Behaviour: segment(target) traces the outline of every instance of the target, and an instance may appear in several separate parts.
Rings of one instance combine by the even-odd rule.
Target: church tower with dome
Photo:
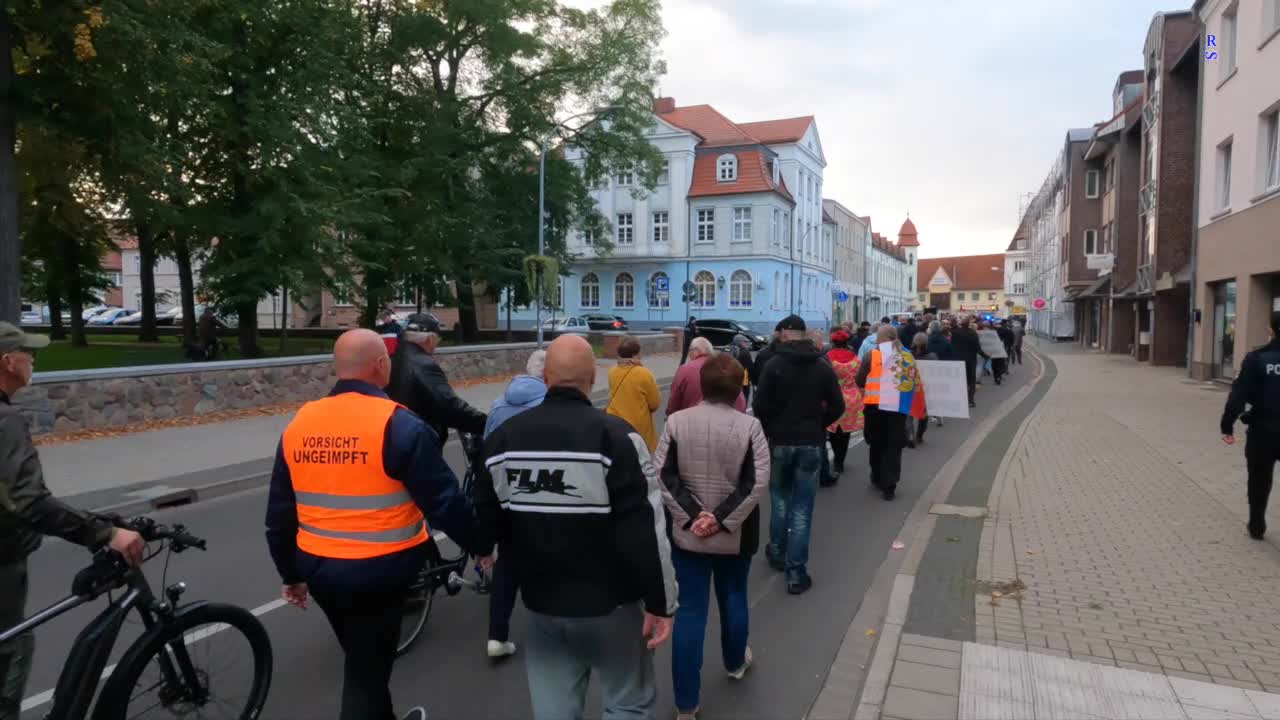
[[[897,245],[907,264],[906,273],[907,277],[906,300],[907,307],[915,308],[923,306],[918,300],[918,294],[925,291],[916,286],[918,274],[919,246],[918,233],[916,227],[908,216],[899,230]]]

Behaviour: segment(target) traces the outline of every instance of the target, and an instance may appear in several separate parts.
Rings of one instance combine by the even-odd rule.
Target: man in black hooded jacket
[[[766,556],[772,568],[785,571],[787,592],[801,594],[811,587],[812,581],[807,571],[808,550],[814,505],[826,442],[826,428],[843,414],[845,405],[834,370],[811,340],[805,337],[806,328],[802,318],[792,314],[779,323],[781,340],[772,359],[763,368],[753,407],[756,418],[761,422],[771,448],[772,468],[770,483],[771,515],[769,543],[766,548]]]
[[[430,315],[416,314],[411,316],[393,357],[391,378],[386,390],[389,397],[415,413],[434,430],[442,447],[446,443],[449,428],[482,437],[488,416],[469,404],[454,392],[443,370],[436,361],[433,354],[439,343],[440,326]]]

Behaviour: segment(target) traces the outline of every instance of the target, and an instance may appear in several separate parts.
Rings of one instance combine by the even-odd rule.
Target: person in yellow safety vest
[[[494,543],[481,530],[452,470],[443,458],[434,431],[418,417],[383,393],[392,366],[381,337],[368,329],[344,332],[335,345],[334,358],[337,382],[327,397],[304,404],[283,433],[272,474],[266,517],[266,535],[271,556],[284,583],[283,598],[303,610],[312,596],[327,618],[345,654],[340,720],[395,720],[388,686],[397,647],[402,607],[408,587],[427,560],[431,532],[436,529],[488,564]],[[402,716],[408,720],[424,720],[426,712],[420,706]]]

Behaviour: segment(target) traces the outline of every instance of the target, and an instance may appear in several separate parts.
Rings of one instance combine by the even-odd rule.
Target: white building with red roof
[[[823,173],[826,162],[813,116],[737,124],[709,105],[678,106],[672,98],[656,100],[651,141],[666,158],[666,170],[652,191],[638,186],[635,174],[617,173],[592,194],[612,233],[610,253],[598,252],[597,240],[581,230],[568,235],[569,251],[578,257],[561,289],[565,315],[606,314],[620,316],[635,330],[683,324],[689,315],[738,323],[760,334],[768,334],[780,318],[796,312],[815,328],[828,328],[832,316],[834,244],[823,232]],[[572,147],[565,152],[570,161],[582,159]]]

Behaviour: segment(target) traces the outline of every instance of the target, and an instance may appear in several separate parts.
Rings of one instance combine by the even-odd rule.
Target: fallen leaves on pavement
[[[1009,599],[1019,602],[1023,599],[1023,593],[1028,587],[1019,577],[1012,580],[999,582],[985,581],[975,581],[975,591],[980,594],[990,594],[990,606],[1000,606],[1002,599]]]

